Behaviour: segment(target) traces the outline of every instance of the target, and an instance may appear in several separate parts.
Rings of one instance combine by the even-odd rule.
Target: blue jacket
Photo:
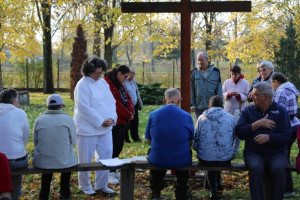
[[[253,105],[250,105],[244,108],[239,119],[235,130],[237,135],[241,140],[245,140],[244,155],[248,151],[260,153],[279,153],[281,152],[286,153],[287,149],[287,144],[291,136],[291,130],[290,119],[286,109],[281,105],[275,102],[273,102],[268,110],[263,113],[259,108]],[[263,117],[268,114],[268,119],[273,120],[276,124],[275,128],[271,129],[264,128],[260,128],[253,132],[252,129],[252,123],[258,120],[263,118]],[[260,134],[269,134],[270,138],[270,141],[264,144],[258,144],[254,142],[254,137]]]
[[[215,66],[209,66],[209,70],[207,78],[203,77],[203,72],[198,68],[193,69],[191,73],[191,106],[196,108],[197,109],[207,109],[208,107],[210,98],[215,95],[218,95],[223,98],[222,87],[221,78],[219,69],[214,67]]]
[[[163,168],[173,169],[187,166],[192,163],[192,159],[190,143],[194,138],[194,130],[193,121],[191,115],[175,105],[166,105],[154,111],[150,114],[146,129],[145,138],[150,139],[151,141],[151,148],[148,159],[150,163]]]

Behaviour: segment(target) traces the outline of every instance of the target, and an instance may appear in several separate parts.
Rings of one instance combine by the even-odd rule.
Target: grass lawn
[[[224,189],[223,193],[224,199],[250,199],[248,188],[248,178],[247,173],[227,172],[223,172],[222,174]],[[142,143],[125,143],[122,153],[120,157],[125,158],[137,155],[146,156],[149,146],[144,138],[144,134],[148,118],[150,112],[158,108],[160,106],[144,106],[143,110],[139,113],[140,121],[139,132]],[[26,111],[29,120],[31,131],[30,139],[26,147],[30,160],[31,165],[32,154],[34,149],[34,145],[32,139],[32,132],[34,119],[46,110],[46,99],[48,95],[45,95],[41,93],[30,93],[30,105],[26,106],[19,106]],[[20,199],[38,199],[41,175],[24,175],[23,180],[23,195]],[[94,197],[90,197],[83,194],[78,187],[77,173],[72,173],[71,186],[72,198],[77,200],[86,199],[119,199],[120,186],[110,185],[109,186],[118,192],[114,195],[106,195],[100,194]],[[150,199],[149,176],[149,169],[145,172],[140,172],[136,173],[135,188],[135,199]],[[192,199],[209,199],[209,192],[203,188],[203,182],[190,178],[190,190],[194,198]],[[51,187],[51,194],[50,199],[59,199],[59,190],[60,174],[54,174]],[[73,112],[74,102],[70,98],[68,93],[61,93],[66,106],[63,110],[69,115],[73,116]],[[165,188],[162,192],[162,199],[175,199],[174,192],[175,189],[173,183],[167,183]],[[297,177],[296,173],[293,173],[296,196],[294,199],[300,199],[300,184],[299,177]],[[292,149],[292,163],[295,163],[295,159],[298,153],[298,148],[295,142]],[[243,143],[242,141],[240,148],[240,152],[236,157],[233,162],[242,162],[243,160],[242,153]],[[195,150],[193,151],[193,160],[197,162]],[[94,173],[91,173],[92,181],[94,178]]]

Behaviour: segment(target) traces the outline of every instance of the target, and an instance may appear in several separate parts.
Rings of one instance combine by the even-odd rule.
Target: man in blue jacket
[[[211,97],[217,95],[223,98],[222,88],[221,77],[219,69],[214,67],[213,65],[209,65],[208,56],[207,52],[200,52],[197,56],[197,60],[199,67],[192,70],[191,75],[191,111],[195,113],[197,119],[204,111],[204,110],[208,109],[209,101]]]
[[[254,85],[252,94],[253,96],[253,104],[246,107],[242,112],[236,127],[236,133],[239,138],[245,141],[244,156],[245,164],[249,169],[249,181],[251,198],[257,200],[265,199],[263,190],[264,186],[264,179],[265,171],[269,172],[272,185],[271,186],[272,190],[271,199],[283,199],[285,188],[287,158],[286,154],[287,148],[287,144],[291,136],[291,129],[289,117],[287,110],[283,106],[272,101],[273,93],[271,85],[266,82],[259,82]]]
[[[160,193],[164,186],[164,181],[163,179],[166,173],[166,169],[174,169],[177,179],[177,183],[175,187],[175,195],[177,200],[184,200],[188,199],[188,194],[187,192],[188,188],[189,170],[175,170],[190,165],[192,162],[191,147],[194,136],[193,120],[190,114],[179,108],[181,100],[180,92],[176,88],[172,88],[167,90],[166,89],[164,102],[166,105],[154,111],[150,114],[146,129],[145,137],[151,146],[148,159],[150,163],[165,169],[154,169],[150,170],[150,186],[152,190],[151,199],[160,199]]]

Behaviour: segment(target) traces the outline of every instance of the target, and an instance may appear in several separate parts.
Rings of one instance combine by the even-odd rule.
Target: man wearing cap
[[[77,158],[74,151],[74,147],[76,144],[76,131],[74,122],[72,117],[61,110],[65,106],[62,97],[58,94],[53,94],[47,98],[47,106],[48,110],[35,119],[34,128],[34,142],[35,148],[33,158],[33,164],[36,168],[47,169],[59,169],[72,167],[77,164]],[[70,183],[71,172],[61,172],[60,193],[60,199],[71,199],[70,188],[69,181]],[[50,190],[50,186],[53,174],[54,173],[42,174],[41,191],[40,189],[39,199],[48,199]]]

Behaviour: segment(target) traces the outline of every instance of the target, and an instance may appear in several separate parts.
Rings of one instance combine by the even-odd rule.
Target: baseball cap
[[[52,94],[54,95],[50,95],[47,99],[47,106],[53,106],[60,105],[64,105],[64,103],[62,97],[58,94]]]

